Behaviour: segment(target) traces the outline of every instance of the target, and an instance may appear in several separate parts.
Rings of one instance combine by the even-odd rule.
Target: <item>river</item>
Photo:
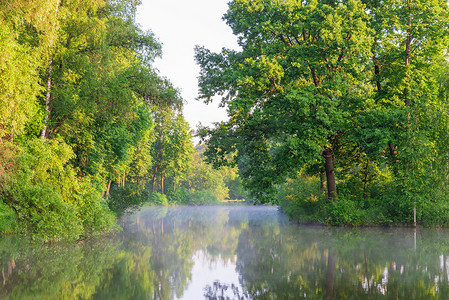
[[[123,230],[110,237],[96,238],[80,243],[46,245],[16,237],[0,238],[0,299],[251,299],[449,299],[449,229],[405,228],[338,228],[293,224],[273,206],[209,206],[203,207],[150,207],[122,218],[119,222]]]

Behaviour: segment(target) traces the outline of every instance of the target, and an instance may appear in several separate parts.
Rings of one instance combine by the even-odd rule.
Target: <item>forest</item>
[[[425,0],[315,0],[309,1],[233,0],[223,18],[237,36],[241,50],[224,49],[217,54],[202,46],[196,46],[196,59],[201,68],[199,82],[201,98],[208,103],[219,95],[222,104],[228,107],[229,120],[214,128],[204,128],[199,132],[208,145],[205,155],[214,166],[238,166],[244,184],[260,202],[279,203],[283,211],[298,221],[340,225],[445,225],[449,224],[448,174],[449,167],[448,94],[448,38],[449,12],[447,0]]]
[[[6,0],[0,2],[0,230],[3,234],[20,233],[47,240],[80,239],[117,229],[117,216],[128,210],[144,205],[209,204],[228,199],[246,199],[252,202],[278,204],[282,211],[297,221],[339,225],[447,225],[449,221],[448,181],[449,147],[449,64],[447,60],[449,10],[446,1],[312,0],[232,0],[223,18],[237,36],[241,51],[224,49],[219,54],[200,46],[195,47],[195,59],[201,70],[198,78],[200,98],[209,103],[221,95],[221,104],[227,108],[229,120],[197,131],[203,143],[193,146],[193,133],[181,112],[185,102],[177,88],[154,68],[154,60],[162,56],[162,46],[154,33],[142,30],[136,22],[136,10],[140,2],[132,0]]]
[[[8,0],[0,2],[0,232],[5,233],[22,233],[47,240],[80,239],[116,229],[116,216],[131,208],[147,203],[162,204],[195,204],[216,203],[230,196],[236,199],[243,196],[236,168],[216,170],[202,160],[203,147],[194,148],[192,138],[193,132],[181,113],[184,103],[179,91],[168,79],[160,76],[153,66],[154,60],[162,55],[161,44],[151,31],[143,31],[134,19],[139,1],[106,0]]]

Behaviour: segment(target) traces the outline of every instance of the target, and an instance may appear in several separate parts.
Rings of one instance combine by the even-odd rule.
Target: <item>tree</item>
[[[173,190],[175,190],[177,185],[182,181],[189,172],[192,165],[192,157],[194,150],[192,140],[192,134],[190,129],[181,112],[177,109],[170,106],[155,107],[154,116],[156,124],[156,139],[152,146],[152,153],[154,161],[153,170],[153,192],[156,191],[157,178],[160,178],[160,189],[163,195],[167,189],[164,187],[165,179],[169,178],[173,184]]]
[[[224,176],[220,170],[213,169],[211,165],[206,163],[203,159],[202,154],[198,150],[202,148],[197,148],[193,158],[193,165],[192,172],[188,174],[184,184],[189,190],[192,194],[196,192],[209,191],[216,196],[218,200],[223,200],[227,198],[229,194],[229,190],[226,186],[224,180]]]
[[[0,149],[7,151],[0,159],[8,163],[0,168],[0,199],[14,211],[19,222],[30,232],[48,239],[86,236],[93,231],[111,230],[115,221],[100,195],[106,191],[107,196],[113,181],[123,188],[127,177],[133,181],[143,180],[155,162],[149,149],[155,138],[154,106],[167,107],[175,111],[181,111],[182,102],[177,92],[168,80],[159,76],[152,66],[153,60],[161,54],[161,46],[151,31],[143,32],[135,22],[136,6],[140,1],[32,0],[7,0],[0,3]]]
[[[192,168],[192,163],[194,151],[195,151],[192,140],[192,132],[188,124],[185,120],[182,114],[179,113],[174,116],[174,119],[171,125],[170,144],[170,149],[171,163],[169,172],[173,182],[173,190],[176,190],[176,186],[180,184],[180,182],[184,180]]]
[[[441,89],[437,85],[438,78],[434,75],[439,73],[441,61],[446,59],[446,51],[448,44],[447,35],[449,16],[449,8],[445,1],[419,1],[365,1],[370,18],[369,25],[374,31],[372,63],[375,92],[371,105],[359,115],[354,139],[360,146],[370,164],[379,166],[386,163],[398,189],[410,206],[418,199],[423,200],[428,195],[436,190],[434,186],[441,186],[445,182],[435,179],[440,176],[446,176],[437,171],[440,165],[448,166],[445,151],[438,150],[447,147],[446,133],[448,116],[445,110],[444,97],[438,94]]]
[[[43,90],[40,80],[41,70],[45,67],[51,48],[57,37],[55,11],[58,1],[54,0],[33,1],[11,0],[6,0],[0,3],[0,112],[0,140],[7,140],[11,141],[23,135],[33,134],[40,129],[42,113],[39,106],[39,97]]]
[[[247,1],[235,0],[230,3],[225,19],[238,37],[242,52],[236,52],[224,49],[219,55],[200,47],[196,47],[196,59],[201,68],[199,80],[201,97],[209,101],[216,94],[224,95],[223,102],[228,105],[230,121],[219,125],[215,130],[201,132],[204,137],[210,135],[207,157],[217,165],[226,164],[226,154],[236,152],[246,184],[261,201],[274,192],[274,185],[283,181],[285,177],[318,160],[323,164],[326,171],[328,197],[335,201],[337,196],[334,161],[336,152],[353,125],[350,119],[363,109],[364,96],[372,90],[367,84],[368,60],[372,43],[371,31],[366,24],[367,18],[364,5],[359,1],[284,1],[278,2],[266,0]]]

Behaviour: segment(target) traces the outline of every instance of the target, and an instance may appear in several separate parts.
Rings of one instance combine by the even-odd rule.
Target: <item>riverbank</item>
[[[290,220],[300,223],[311,224],[318,224],[336,226],[370,227],[373,226],[414,226],[418,225],[426,227],[445,227],[449,226],[449,211],[442,203],[416,203],[415,207],[412,203],[405,208],[388,209],[386,200],[381,204],[368,206],[364,201],[379,202],[379,199],[358,199],[354,200],[341,198],[334,202],[327,199],[324,196],[313,200],[301,198],[296,199],[282,200],[279,202],[280,211],[288,216]],[[416,217],[416,224],[413,222]],[[416,206],[416,216],[414,214]]]

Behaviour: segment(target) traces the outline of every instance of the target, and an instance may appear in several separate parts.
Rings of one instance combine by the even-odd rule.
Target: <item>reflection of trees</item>
[[[376,299],[380,298],[409,299],[448,299],[448,269],[449,261],[446,256],[440,254],[449,252],[449,236],[435,230],[422,230],[422,234],[418,236],[418,246],[415,251],[412,231],[406,229],[388,230],[384,231],[377,229],[355,229],[349,230],[334,228],[322,228],[287,226],[281,227],[278,233],[275,226],[250,226],[240,234],[237,252],[237,267],[242,285],[253,299]],[[441,247],[433,247],[438,240]]]
[[[214,260],[230,261],[234,260],[234,250],[237,245],[239,228],[229,228],[229,209],[203,208],[176,208],[170,209],[166,208],[152,208],[120,221],[124,230],[113,239],[102,239],[97,242],[89,241],[79,245],[54,246],[29,245],[25,242],[12,239],[5,239],[0,242],[0,299],[25,299],[29,298],[54,299],[66,298],[93,299],[169,299],[182,296],[191,279],[191,271],[194,263],[192,257],[197,250],[204,250],[212,264]]]
[[[212,264],[214,259],[226,260],[234,258],[234,250],[237,244],[239,231],[231,228],[225,228],[229,218],[227,209],[218,209],[210,207],[205,207],[200,209],[187,207],[175,208],[158,207],[142,211],[121,224],[125,228],[120,238],[123,244],[122,248],[126,250],[116,260],[112,267],[106,270],[103,281],[94,298],[105,299],[120,299],[124,298],[141,299],[170,299],[181,296],[191,280],[191,271],[194,263],[192,258],[194,253],[201,249],[207,253]]]
[[[11,238],[5,238],[0,241],[0,299],[7,299],[171,299],[182,296],[192,279],[193,255],[200,250],[212,266],[216,263],[235,262],[240,285],[236,282],[217,282],[204,287],[204,298],[212,299],[325,299],[449,299],[449,237],[447,230],[419,229],[416,236],[416,248],[413,229],[351,229],[300,226],[288,223],[271,210],[264,208],[203,207],[199,208],[150,208],[121,221],[124,230],[113,239],[104,238],[79,244],[45,246]]]
[[[220,281],[215,281],[211,287],[211,285],[207,285],[204,290],[205,291],[204,295],[205,299],[210,300],[223,300],[234,299],[243,300],[250,299],[247,293],[240,290],[239,287],[234,284],[225,284],[218,282]]]
[[[116,258],[116,262],[110,268],[106,270],[100,288],[94,298],[103,299],[173,299],[174,295],[181,296],[187,285],[191,276],[190,273],[193,266],[192,256],[193,250],[190,236],[187,231],[179,230],[175,222],[168,213],[167,208],[151,210],[151,215],[139,215],[131,222],[125,226],[125,230],[119,237],[123,242],[122,246],[123,250]]]
[[[2,271],[0,287],[0,299],[89,299],[93,294],[102,275],[103,266],[108,265],[112,262],[116,243],[111,239],[105,239],[93,240],[88,243],[75,245],[71,244],[59,244],[50,246],[33,243],[27,240],[22,240],[14,238],[2,238],[0,242],[0,267]]]

